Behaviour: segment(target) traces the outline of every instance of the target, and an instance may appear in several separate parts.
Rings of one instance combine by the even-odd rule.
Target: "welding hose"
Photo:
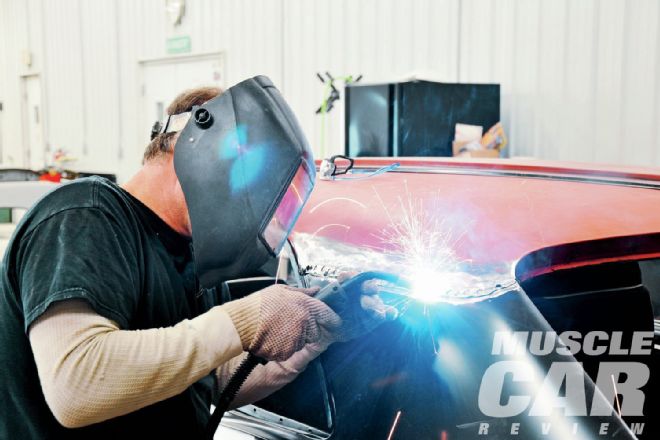
[[[214,402],[215,409],[208,422],[204,439],[212,440],[225,412],[228,410],[231,403],[237,395],[241,387],[245,382],[253,370],[260,364],[267,364],[266,360],[248,352],[247,357],[243,360],[239,366],[233,374],[225,387]]]

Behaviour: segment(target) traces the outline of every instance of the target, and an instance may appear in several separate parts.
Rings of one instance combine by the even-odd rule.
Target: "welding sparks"
[[[410,301],[416,301],[426,304],[444,303],[457,304],[477,302],[503,294],[516,284],[510,264],[504,263],[484,267],[458,255],[456,249],[467,246],[461,243],[474,226],[472,219],[465,207],[448,205],[439,193],[413,196],[404,181],[404,190],[394,206],[386,205],[375,186],[372,187],[382,212],[372,206],[368,208],[369,216],[380,215],[388,221],[383,229],[374,231],[372,244],[353,245],[352,240],[365,243],[364,237],[357,236],[350,224],[330,223],[321,226],[311,233],[296,233],[293,239],[299,260],[303,267],[310,265],[310,275],[324,278],[344,272],[382,271],[397,275],[408,281],[409,285],[404,288],[393,286],[385,286],[385,291],[401,298],[400,305],[404,310]],[[311,209],[315,211],[331,201],[344,206],[348,204],[367,209],[366,204],[346,196],[325,200]]]
[[[421,199],[414,200],[411,196],[406,185],[405,200],[399,196],[399,207],[402,215],[396,219],[392,216],[375,189],[376,194],[390,222],[387,228],[382,231],[379,238],[388,248],[393,257],[397,258],[404,267],[408,268],[407,275],[412,283],[411,297],[422,300],[434,302],[438,297],[437,292],[447,291],[451,290],[453,278],[450,274],[456,273],[460,262],[453,251],[451,245],[460,239],[452,237],[452,229],[446,223],[447,219],[438,212],[434,216],[425,206]]]
[[[309,211],[310,214],[314,212],[321,207],[329,203],[338,201],[343,202],[347,202],[352,203],[358,206],[363,209],[366,209],[366,206],[362,203],[354,199],[346,197],[335,197],[324,200],[313,207]]]
[[[460,262],[454,253],[451,245],[459,241],[462,233],[455,237],[453,233],[454,229],[447,224],[447,218],[440,209],[431,212],[421,199],[413,199],[407,188],[407,183],[404,183],[406,187],[405,195],[406,201],[402,197],[398,197],[400,216],[394,217],[384,203],[378,192],[373,188],[389,220],[389,226],[383,230],[378,238],[391,249],[393,255],[398,256],[408,267],[431,271],[450,270]]]
[[[346,231],[350,230],[350,226],[343,224],[334,223],[330,223],[322,226],[317,229],[312,235],[313,237],[320,233],[321,232],[329,228],[341,228],[345,230]]]
[[[399,205],[401,216],[395,219],[385,205],[375,188],[373,188],[389,220],[389,224],[378,237],[387,247],[389,254],[399,261],[402,266],[408,269],[406,275],[412,282],[412,289],[411,296],[421,300],[431,301],[435,300],[439,291],[447,291],[451,289],[452,277],[447,275],[457,271],[460,262],[450,246],[461,238],[452,238],[452,229],[446,223],[446,218],[438,214],[432,215],[426,208],[421,199],[414,200],[408,191],[406,183],[405,201],[399,196]]]
[[[616,382],[614,378],[614,375],[611,375],[611,379],[612,381],[615,399],[615,400],[617,407],[617,411],[620,418],[621,416],[621,409],[619,400],[618,393],[616,386]]]
[[[391,428],[388,435],[387,440],[391,440],[392,439],[397,426],[402,412],[403,411],[399,410],[396,415],[395,419]]]
[[[439,292],[452,292],[456,286],[460,285],[461,278],[460,274],[455,272],[439,271],[434,270],[427,267],[416,268],[410,276],[412,284],[410,296],[425,303],[432,303],[439,302],[444,298],[437,293]]]
[[[453,212],[442,205],[439,196],[424,199],[420,198],[413,198],[405,184],[404,197],[399,197],[397,211],[401,215],[393,216],[374,187],[374,191],[384,210],[389,222],[388,226],[376,236],[385,246],[387,255],[397,261],[403,270],[401,274],[410,281],[411,287],[408,297],[427,303],[449,302],[454,304],[478,301],[504,291],[502,287],[512,285],[511,280],[504,282],[494,281],[493,275],[472,275],[466,269],[472,262],[461,258],[453,251],[471,225],[460,222],[447,213]],[[497,273],[495,278],[502,280],[502,273]]]

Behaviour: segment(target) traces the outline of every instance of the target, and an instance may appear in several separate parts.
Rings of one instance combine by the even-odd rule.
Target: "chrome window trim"
[[[589,176],[581,176],[569,173],[565,174],[556,174],[523,171],[501,170],[486,170],[473,168],[461,169],[440,168],[420,166],[410,166],[402,165],[397,168],[387,172],[391,173],[439,174],[454,175],[467,175],[489,177],[513,177],[564,181],[581,183],[600,184],[650,189],[660,189],[660,182],[645,181],[621,178],[613,178],[595,175]],[[377,170],[377,167],[361,165],[357,164],[353,169],[359,172],[371,172]]]
[[[229,412],[224,417],[222,423],[224,427],[232,429],[252,435],[256,435],[260,438],[274,439],[309,440],[325,440],[329,438],[330,434],[291,419],[286,418],[252,405],[248,405]],[[270,435],[267,437],[262,437],[265,435]]]

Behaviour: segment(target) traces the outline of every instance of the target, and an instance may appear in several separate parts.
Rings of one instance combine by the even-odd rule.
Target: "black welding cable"
[[[220,394],[214,403],[215,409],[209,420],[207,425],[205,439],[212,440],[225,412],[227,411],[231,403],[234,399],[252,371],[260,364],[266,364],[265,360],[255,355],[248,353],[247,357],[243,360],[228,382],[226,386]]]

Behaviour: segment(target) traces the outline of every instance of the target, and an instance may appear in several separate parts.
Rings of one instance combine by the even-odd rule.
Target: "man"
[[[101,178],[83,179],[56,189],[38,203],[23,219],[10,243],[3,262],[0,313],[0,390],[0,438],[130,438],[147,435],[151,438],[200,438],[208,418],[215,370],[222,384],[248,350],[271,363],[258,367],[237,400],[240,404],[260,398],[289,382],[333,341],[355,336],[332,310],[311,296],[315,292],[275,285],[238,300],[214,307],[209,289],[221,281],[253,270],[279,251],[313,186],[313,164],[308,147],[283,99],[266,78],[258,77],[239,84],[221,96],[218,88],[200,88],[183,93],[169,106],[167,126],[158,131],[145,152],[143,168],[121,188]],[[367,316],[371,328],[388,315],[382,304],[370,303]],[[252,169],[261,162],[270,167],[253,176]],[[268,151],[272,160],[259,162],[258,155]]]

